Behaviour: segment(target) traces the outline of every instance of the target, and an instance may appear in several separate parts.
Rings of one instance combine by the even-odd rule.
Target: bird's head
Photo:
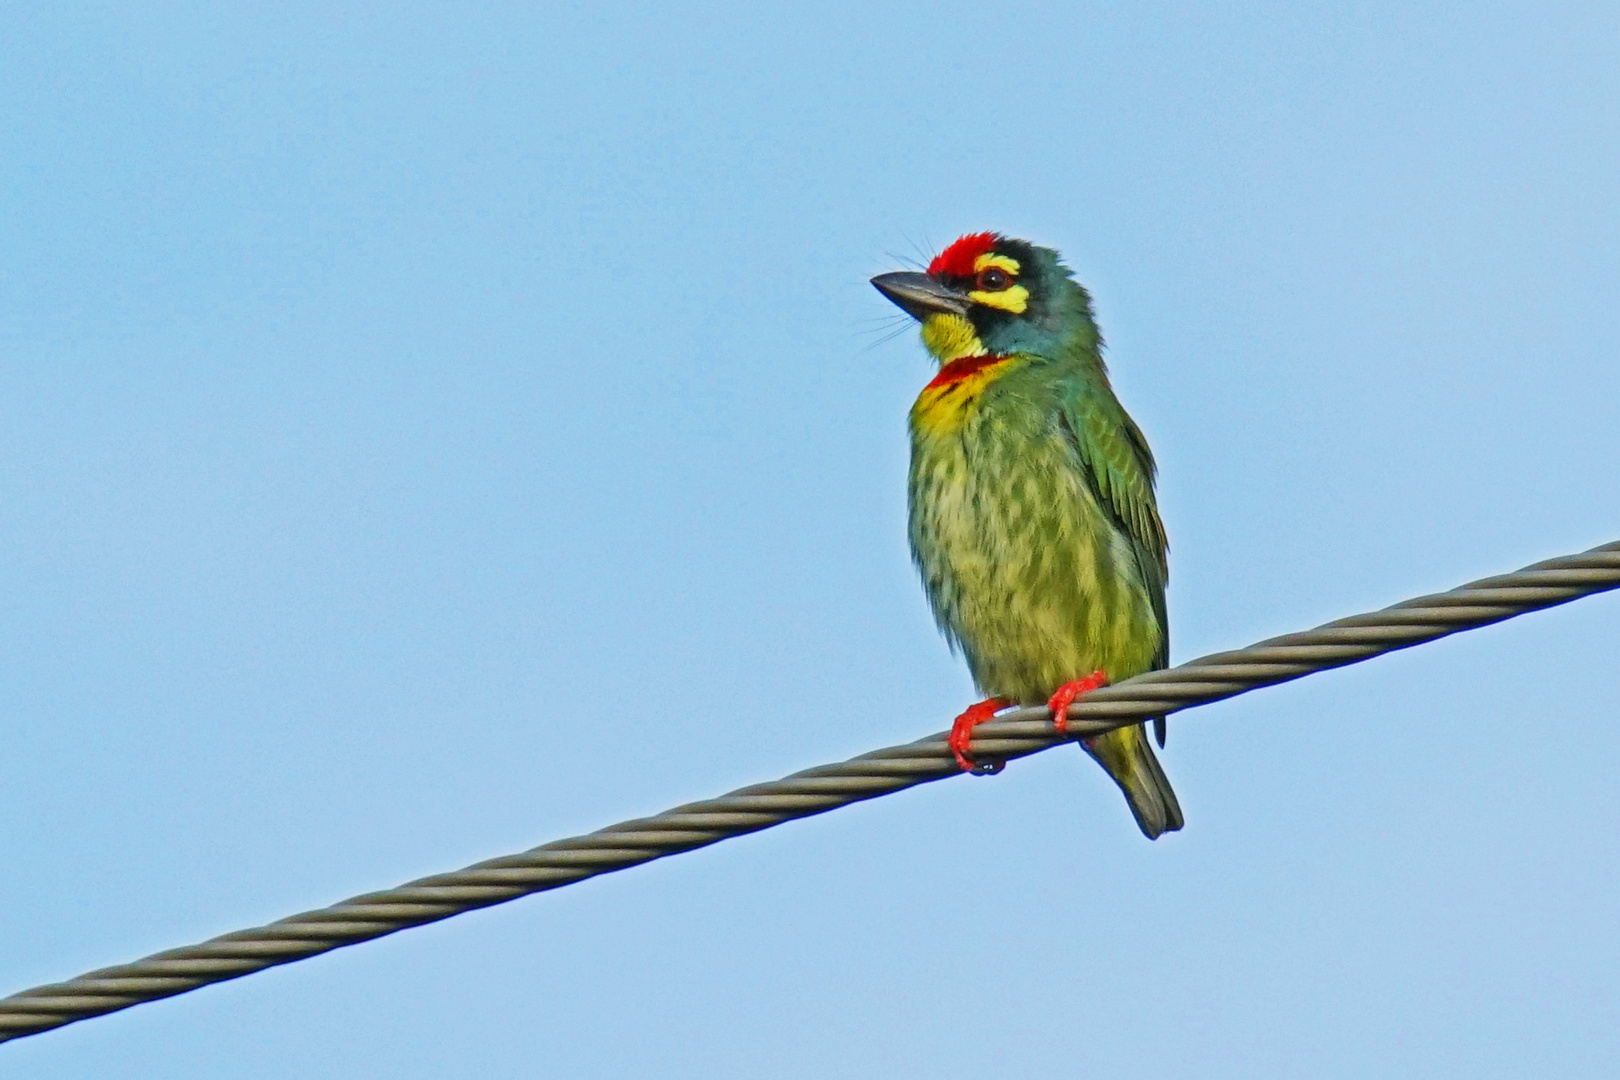
[[[932,260],[925,273],[897,272],[875,276],[871,283],[887,298],[920,322],[923,344],[943,363],[977,355],[1027,353],[1052,357],[1075,347],[1094,352],[1100,344],[1088,294],[1073,278],[1055,251],[987,232],[961,236]]]

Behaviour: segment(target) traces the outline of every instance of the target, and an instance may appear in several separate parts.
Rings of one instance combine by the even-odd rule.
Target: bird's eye
[[[1012,282],[1012,276],[1005,270],[998,267],[988,267],[979,273],[976,280],[976,290],[990,292],[1002,291],[1009,287]]]

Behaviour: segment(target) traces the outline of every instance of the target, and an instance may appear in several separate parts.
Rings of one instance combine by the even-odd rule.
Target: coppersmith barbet
[[[1154,496],[1155,464],[1145,438],[1118,401],[1108,380],[1089,295],[1052,250],[991,233],[964,235],[939,254],[923,273],[887,273],[872,279],[879,291],[920,322],[923,344],[942,365],[910,412],[909,539],[936,620],[953,647],[961,651],[985,700],[963,712],[952,728],[951,746],[964,770],[985,772],[1000,768],[968,758],[971,728],[1010,704],[1048,704],[1060,729],[1073,698],[1108,682],[1166,666],[1168,655],[1166,602],[1167,544]],[[1140,723],[1080,741],[1121,788],[1143,833],[1152,839],[1183,826],[1182,812]],[[1163,719],[1154,722],[1163,746]]]

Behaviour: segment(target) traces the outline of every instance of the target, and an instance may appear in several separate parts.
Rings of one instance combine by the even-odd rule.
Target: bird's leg
[[[1084,678],[1066,683],[1059,687],[1048,702],[1054,728],[1059,734],[1067,732],[1068,708],[1076,698],[1109,684],[1105,672],[1098,670]]]
[[[1004,763],[980,763],[973,760],[968,753],[973,728],[991,719],[995,713],[1011,704],[1008,699],[1001,697],[992,697],[972,705],[958,716],[953,723],[947,743],[962,771],[980,775],[996,774],[1004,767]]]

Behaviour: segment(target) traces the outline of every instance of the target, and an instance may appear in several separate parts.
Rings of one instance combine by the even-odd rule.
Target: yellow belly
[[[962,650],[982,692],[1028,703],[1043,702],[1058,685],[1101,669],[1114,681],[1151,669],[1160,649],[1161,631],[1131,543],[1097,502],[1062,435],[1017,412],[1017,402],[982,409],[976,396],[952,407],[925,392],[914,411],[911,492],[911,541],[937,621]]]

